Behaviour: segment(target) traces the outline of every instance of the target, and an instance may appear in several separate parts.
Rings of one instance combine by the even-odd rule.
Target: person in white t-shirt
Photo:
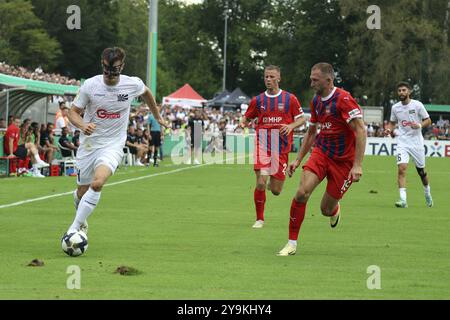
[[[411,86],[406,82],[400,82],[397,86],[397,91],[400,101],[392,106],[389,126],[385,131],[385,135],[392,135],[395,125],[398,124],[397,146],[398,183],[400,196],[400,200],[395,203],[396,207],[407,208],[406,179],[406,175],[409,158],[412,157],[424,188],[426,203],[428,207],[432,207],[433,203],[427,174],[425,171],[425,154],[424,143],[421,129],[431,125],[431,119],[424,106],[421,102],[410,98],[411,94]]]
[[[76,210],[76,215],[72,224],[66,234],[81,230],[87,233],[87,220],[99,201],[102,188],[108,179],[115,171],[123,157],[123,149],[127,136],[127,129],[132,99],[140,96],[149,107],[156,119],[162,126],[166,126],[156,106],[155,100],[151,92],[139,78],[121,75],[124,66],[125,52],[122,48],[114,47],[105,49],[100,57],[103,69],[103,75],[98,75],[88,79],[83,84],[74,100],[68,116],[71,123],[81,130],[80,143],[76,158],[77,168],[77,180],[78,188],[74,192],[74,202]],[[80,117],[84,111],[84,118]]]

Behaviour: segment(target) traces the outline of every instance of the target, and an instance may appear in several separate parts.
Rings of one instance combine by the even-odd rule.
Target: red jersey
[[[256,140],[257,146],[262,146],[270,153],[273,143],[278,146],[279,154],[290,152],[293,140],[293,132],[288,136],[277,134],[282,125],[293,123],[299,117],[304,115],[299,101],[296,96],[281,89],[277,95],[270,95],[265,92],[255,97],[253,97],[244,116],[250,119],[257,118],[256,133]]]
[[[6,154],[8,155],[16,151],[17,147],[18,147],[18,143],[20,136],[20,129],[12,123],[7,129],[7,130],[4,137],[4,149]],[[9,149],[9,141],[11,137],[14,139],[13,144],[13,149],[11,152]]]
[[[317,95],[313,98],[310,104],[311,108],[311,117],[310,121],[313,125],[318,123],[321,125],[320,132],[317,136],[315,142],[315,147],[320,149],[326,155],[330,158],[336,160],[348,160],[353,161],[355,153],[356,134],[348,123],[353,119],[358,118],[362,118],[362,113],[359,106],[349,92],[339,88],[335,88],[329,97],[323,98]]]

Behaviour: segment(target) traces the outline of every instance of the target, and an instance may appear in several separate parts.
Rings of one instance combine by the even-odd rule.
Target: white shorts
[[[402,146],[398,146],[397,149],[397,165],[402,164],[408,164],[410,156],[412,157],[414,161],[417,168],[424,168],[425,166],[425,149],[423,148],[411,148]]]
[[[96,168],[100,165],[104,165],[109,167],[113,175],[122,160],[123,156],[123,147],[106,147],[87,151],[81,145],[77,152],[76,164],[77,170],[77,185],[90,185],[94,177],[94,172]]]

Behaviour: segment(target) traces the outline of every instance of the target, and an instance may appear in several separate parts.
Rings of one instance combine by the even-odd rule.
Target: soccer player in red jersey
[[[256,187],[254,191],[254,201],[256,209],[256,221],[252,228],[262,228],[264,223],[264,210],[266,199],[266,188],[269,175],[270,177],[269,188],[273,194],[277,196],[281,193],[286,175],[286,171],[288,163],[288,155],[291,149],[293,138],[293,130],[305,123],[301,106],[295,95],[280,89],[279,84],[281,80],[280,72],[280,68],[276,66],[266,66],[264,74],[264,80],[267,90],[252,99],[246,112],[240,124],[242,128],[248,125],[251,120],[257,118],[255,143],[254,162],[254,169],[256,176]]]
[[[297,158],[288,166],[288,174],[290,178],[314,144],[315,145],[308,160],[304,165],[300,183],[291,205],[289,228],[289,240],[285,247],[277,254],[281,256],[295,255],[299,231],[305,215],[307,201],[314,190],[326,176],[327,186],[321,202],[321,211],[324,216],[330,217],[330,224],[332,228],[336,227],[339,221],[340,213],[339,201],[353,182],[358,182],[362,175],[362,164],[366,142],[366,133],[361,110],[354,98],[347,91],[334,87],[334,69],[329,63],[318,63],[312,67],[310,78],[312,87],[316,93],[310,104],[311,108],[310,126],[303,140]],[[320,124],[320,134],[316,133]]]

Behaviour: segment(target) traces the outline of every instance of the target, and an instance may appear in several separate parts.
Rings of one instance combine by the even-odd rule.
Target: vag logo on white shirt
[[[121,102],[129,100],[128,99],[128,94],[118,94],[118,99],[117,101]]]
[[[111,112],[106,111],[108,110],[102,109],[98,109],[96,113],[98,118],[103,119],[117,119],[121,117],[120,112],[115,112],[117,113]]]
[[[414,122],[404,120],[402,121],[401,122],[402,126],[404,127],[411,126]]]

